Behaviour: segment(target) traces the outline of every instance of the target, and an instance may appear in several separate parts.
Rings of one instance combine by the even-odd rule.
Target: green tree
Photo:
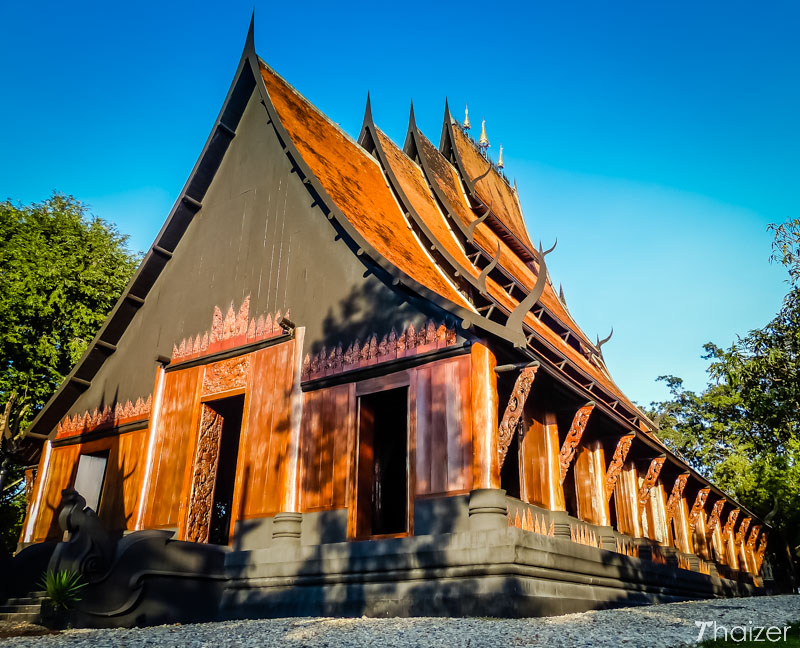
[[[775,236],[771,261],[783,264],[788,272],[788,292],[777,315],[765,326],[738,338],[728,350],[706,343],[704,359],[709,360],[709,385],[700,395],[684,388],[681,379],[673,376],[662,376],[670,390],[671,399],[651,405],[661,426],[660,438],[689,463],[775,527],[777,537],[770,550],[780,554],[787,543],[796,563],[800,557],[800,218],[769,227]]]
[[[12,549],[16,544],[24,506],[23,462],[30,455],[23,452],[22,433],[84,352],[121,293],[138,264],[139,258],[127,249],[127,236],[121,235],[113,225],[89,214],[87,207],[72,196],[55,193],[45,201],[28,205],[15,204],[8,200],[0,204],[0,382],[0,549]]]

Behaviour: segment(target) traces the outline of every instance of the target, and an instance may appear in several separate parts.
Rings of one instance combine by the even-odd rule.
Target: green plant
[[[50,600],[55,608],[69,609],[81,600],[80,591],[87,584],[81,581],[81,575],[71,570],[54,570],[48,569],[42,578],[41,585],[45,590]]]

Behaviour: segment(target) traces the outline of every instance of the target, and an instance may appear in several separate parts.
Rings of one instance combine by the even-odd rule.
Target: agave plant
[[[81,600],[80,591],[87,584],[81,580],[80,574],[71,570],[54,570],[48,569],[42,578],[41,585],[45,590],[50,600],[55,608],[69,609]]]

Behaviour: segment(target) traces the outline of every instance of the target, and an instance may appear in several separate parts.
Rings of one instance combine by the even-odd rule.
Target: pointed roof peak
[[[446,96],[445,103],[444,118],[445,122],[450,123],[455,123],[455,121],[452,116],[450,112],[448,100]]]
[[[413,99],[411,99],[410,104],[409,124],[409,128],[416,128],[415,113],[414,108]]]
[[[372,113],[370,92],[368,90],[366,101],[365,111],[363,120],[363,124],[365,125],[373,123],[373,118]]]
[[[255,54],[254,35],[254,28],[255,6],[252,11],[244,48],[244,52],[246,55]]]
[[[463,128],[465,131],[470,129],[471,128],[471,124],[469,118],[468,108],[468,104],[465,104],[465,115],[463,124]]]
[[[478,143],[484,154],[489,147],[490,147],[490,143],[488,137],[486,133],[485,124],[486,119],[482,119],[481,131],[480,138]]]

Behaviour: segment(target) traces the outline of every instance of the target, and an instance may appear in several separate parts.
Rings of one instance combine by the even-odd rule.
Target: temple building
[[[516,188],[489,155],[485,124],[477,143],[446,106],[438,145],[418,129],[412,105],[405,141],[395,144],[373,120],[369,98],[359,139],[354,140],[255,55],[252,27],[233,82],[197,164],[143,262],[87,351],[26,432],[42,444],[39,465],[28,471],[30,494],[20,547],[59,543],[51,560],[64,560],[68,545],[98,521],[107,532],[106,575],[88,578],[98,588],[134,557],[135,538],[161,538],[165,552],[197,546],[215,556],[211,612],[216,618],[318,614],[417,615],[542,615],[611,606],[764,592],[762,567],[769,526],[674,455],[658,438],[658,428],[617,386],[606,367],[600,342],[583,333],[547,272],[547,251],[532,243]],[[167,617],[134,616],[119,602],[115,611],[85,609],[110,624]],[[171,572],[150,562],[137,572],[140,585],[152,577],[166,583]],[[200,580],[204,570],[183,565]]]

